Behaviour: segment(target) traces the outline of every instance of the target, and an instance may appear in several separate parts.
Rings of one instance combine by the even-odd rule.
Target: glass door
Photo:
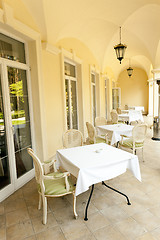
[[[8,154],[8,149],[6,135],[6,128],[4,112],[3,95],[2,90],[1,79],[1,64],[0,67],[0,190],[2,189],[11,183],[10,174],[10,170]]]
[[[33,163],[31,158],[27,152],[27,147],[32,147],[31,134],[31,130],[29,105],[28,85],[29,71],[29,67],[26,62],[25,51],[25,47],[24,43],[4,35],[0,33],[0,202],[12,193],[31,179],[34,175]]]
[[[10,67],[8,65],[7,69],[8,73],[8,82],[10,101],[10,112],[12,120],[12,130],[14,146],[14,151],[16,164],[16,168],[17,178],[21,177],[24,174],[33,168],[33,164],[31,158],[27,152],[27,148],[32,146],[31,145],[31,140],[30,123],[29,110],[28,97],[27,82],[26,75],[26,71],[21,69]]]

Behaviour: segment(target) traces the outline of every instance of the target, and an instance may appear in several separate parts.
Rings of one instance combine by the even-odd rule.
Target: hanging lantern
[[[126,45],[121,43],[121,26],[120,28],[120,43],[115,46],[114,47],[116,54],[117,58],[120,62],[121,65],[121,62],[124,57],[125,51],[127,47]]]
[[[129,68],[127,70],[128,76],[131,77],[133,72],[133,68],[131,67],[130,66],[130,58],[129,60]]]

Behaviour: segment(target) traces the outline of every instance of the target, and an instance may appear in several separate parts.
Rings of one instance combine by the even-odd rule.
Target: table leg
[[[106,185],[104,181],[102,181],[102,185],[104,185],[110,189],[126,197],[127,200],[127,204],[130,205],[131,205],[131,204],[128,197],[127,197],[128,196],[123,193],[107,185]]]
[[[85,212],[85,216],[84,220],[87,221],[88,220],[87,216],[87,212],[88,208],[92,195],[94,189],[94,185],[93,183],[90,194],[86,207]]]

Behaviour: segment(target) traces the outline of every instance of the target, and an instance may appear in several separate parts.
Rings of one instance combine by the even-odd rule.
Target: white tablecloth
[[[119,120],[128,121],[130,124],[130,122],[135,121],[141,120],[143,123],[144,119],[143,121],[142,111],[138,110],[129,110],[128,113],[119,114],[118,116]]]
[[[56,155],[57,160],[60,165],[72,174],[77,178],[76,189],[76,196],[88,190],[91,185],[107,180],[111,179],[127,171],[125,169],[130,169],[135,177],[141,182],[141,177],[139,165],[138,158],[137,156],[117,148],[115,148],[104,143],[99,144],[95,144],[77,147],[73,148],[63,149],[57,150]]]
[[[144,111],[144,106],[132,106],[127,108],[130,110],[135,110],[140,111]]]
[[[99,126],[97,127],[98,135],[105,135],[107,133],[109,135],[109,139],[111,136],[111,145],[115,144],[116,143],[121,140],[121,135],[132,136],[132,132],[133,126],[124,124],[113,124],[111,125],[107,125]]]

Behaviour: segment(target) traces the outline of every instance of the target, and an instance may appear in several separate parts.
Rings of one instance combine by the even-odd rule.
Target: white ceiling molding
[[[76,55],[75,51],[71,50],[73,52],[70,52],[66,50],[63,48],[61,48],[61,51],[65,59],[66,58],[67,58],[78,64],[82,64],[83,61],[78,57]]]
[[[52,54],[57,55],[61,52],[61,50],[54,46],[46,42],[42,42],[42,48]]]
[[[3,15],[3,17],[4,23],[10,26],[13,26],[14,18],[13,13],[13,9],[7,4],[2,0]]]
[[[95,72],[96,74],[100,74],[100,71],[97,69],[95,65],[90,65],[90,70],[91,72]]]
[[[14,18],[14,13],[12,7],[11,7],[2,0],[2,6],[3,10],[1,11],[0,12],[0,20],[2,23],[7,25],[13,29],[17,31],[21,34],[22,34],[28,38],[35,39],[40,39],[40,35],[39,33],[35,31],[31,28]]]

